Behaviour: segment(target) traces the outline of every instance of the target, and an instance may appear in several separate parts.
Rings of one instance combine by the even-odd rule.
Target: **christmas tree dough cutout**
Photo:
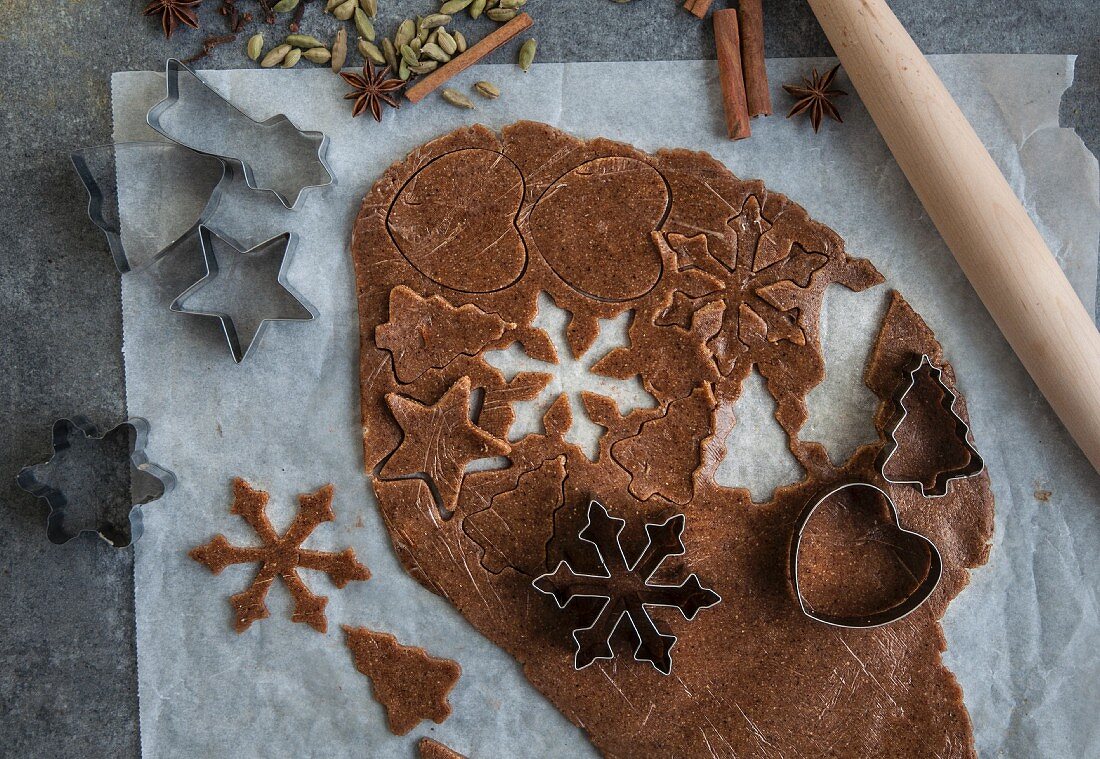
[[[447,697],[460,677],[461,668],[457,662],[431,656],[422,648],[402,645],[391,635],[364,628],[355,628],[345,625],[346,644],[351,651],[358,671],[370,678],[374,697],[386,710],[389,728],[395,735],[405,735],[426,718],[440,724],[450,716],[451,710]]]

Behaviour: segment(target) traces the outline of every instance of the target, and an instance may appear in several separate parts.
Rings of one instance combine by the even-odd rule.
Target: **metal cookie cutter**
[[[89,196],[88,217],[104,233],[117,269],[123,274],[142,270],[192,233],[217,204],[215,196],[222,184],[228,165],[217,158],[196,152],[174,143],[146,141],[95,146],[75,151],[71,156],[74,167]],[[123,218],[122,210],[123,200],[137,206],[136,211]],[[125,188],[119,188],[118,177],[124,175],[132,179]]]
[[[895,504],[887,492],[873,484],[859,481],[836,485],[810,502],[796,521],[789,556],[789,578],[801,610],[808,617],[832,626],[844,628],[872,628],[892,623],[912,613],[926,601],[939,584],[943,572],[942,557],[934,543],[918,533],[902,528]],[[926,576],[917,588],[905,599],[897,605],[871,614],[854,616],[839,616],[816,611],[807,602],[801,592],[799,582],[799,565],[801,541],[807,525],[814,513],[822,504],[843,491],[862,489],[878,495],[885,501],[894,525],[899,531],[915,538],[929,550],[929,566]]]
[[[170,311],[218,318],[235,362],[241,363],[260,340],[270,323],[277,321],[312,321],[318,314],[317,310],[289,285],[286,276],[296,245],[296,236],[288,232],[261,243],[253,248],[242,251],[235,241],[220,236],[204,225],[199,225],[198,235],[202,250],[206,274],[175,299],[170,306]],[[240,316],[236,321],[228,309],[227,298],[231,300],[243,291],[254,301],[266,296],[268,314],[247,324]],[[269,265],[270,256],[278,256],[279,266],[275,280],[276,288],[267,287],[267,293],[262,293],[252,270],[257,265]],[[230,251],[231,256],[217,255],[215,240]],[[237,292],[228,293],[223,283]],[[244,278],[249,279],[245,288]],[[278,309],[280,313],[270,315]]]
[[[95,532],[112,546],[125,547],[139,539],[143,530],[140,506],[163,496],[175,487],[176,479],[172,472],[148,462],[145,452],[150,427],[146,420],[139,417],[131,418],[102,434],[87,418],[78,416],[71,419],[59,419],[54,426],[52,436],[53,455],[44,463],[23,467],[15,480],[20,488],[48,502],[47,535],[51,542],[59,544],[67,542],[83,532]],[[128,489],[124,499],[120,493],[107,491],[107,487],[124,478],[128,480]],[[128,468],[124,475],[119,470],[120,465]]]
[[[663,675],[671,674],[671,651],[677,640],[676,636],[660,632],[645,607],[654,606],[678,608],[687,620],[693,620],[700,609],[713,606],[722,600],[714,590],[702,587],[697,575],[691,574],[679,586],[653,584],[650,580],[665,558],[685,554],[685,548],[681,539],[686,518],[681,514],[673,516],[661,524],[646,524],[647,544],[633,564],[626,560],[619,538],[627,521],[612,517],[600,503],[594,500],[589,505],[587,525],[579,532],[578,537],[594,546],[603,571],[600,575],[579,574],[563,560],[554,571],[534,579],[533,585],[539,592],[552,596],[559,608],[564,608],[573,598],[595,598],[605,601],[590,626],[574,630],[573,637],[577,645],[574,666],[579,671],[597,660],[614,658],[610,639],[625,617],[639,641],[634,654],[635,661],[647,661]]]
[[[293,209],[306,189],[329,186],[335,182],[335,176],[327,160],[328,138],[322,132],[300,130],[283,114],[276,115],[262,122],[254,120],[223,97],[192,70],[176,59],[169,59],[166,65],[167,97],[149,110],[147,121],[152,128],[172,141],[201,153],[214,156],[241,166],[248,186],[257,190],[274,193],[287,209]]]
[[[895,396],[895,401],[898,417],[887,433],[885,446],[880,453],[877,464],[883,479],[892,484],[916,485],[925,498],[941,497],[947,494],[950,481],[957,479],[966,478],[980,474],[984,469],[984,460],[969,440],[970,430],[969,426],[954,408],[958,396],[943,382],[942,369],[934,364],[926,353],[911,360],[904,370],[906,379]],[[920,481],[893,479],[886,474],[887,465],[899,448],[897,432],[909,416],[904,401],[917,384],[917,375],[926,365],[931,378],[943,392],[942,407],[953,420],[956,437],[969,454],[968,462],[961,467],[943,470],[937,473],[932,488],[926,488],[926,483]]]

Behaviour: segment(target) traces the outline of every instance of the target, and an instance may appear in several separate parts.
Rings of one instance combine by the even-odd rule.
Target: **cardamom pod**
[[[272,12],[279,13],[284,13],[292,11],[296,8],[299,3],[299,0],[281,0],[271,7]]]
[[[474,103],[465,95],[450,88],[446,88],[441,91],[441,97],[447,102],[457,107],[472,109],[476,108]]]
[[[372,20],[377,14],[377,0],[359,0],[360,6]]]
[[[281,64],[281,67],[286,68],[290,68],[296,65],[302,57],[302,50],[298,48],[292,48],[284,58]]]
[[[358,8],[357,0],[347,0],[336,7],[333,12],[333,16],[340,20],[345,21],[350,19]]]
[[[376,32],[374,26],[365,12],[360,8],[356,8],[354,15],[354,22],[360,37],[373,42],[376,38]]]
[[[409,67],[410,72],[418,75],[422,75],[430,73],[439,67],[439,63],[433,60],[423,61],[413,66]]]
[[[500,0],[487,0],[486,5],[486,11],[497,7]]]
[[[416,30],[414,22],[410,19],[405,19],[399,26],[395,34],[393,43],[395,48],[399,50],[402,46],[407,45],[416,35]]]
[[[489,99],[495,99],[499,97],[501,91],[495,85],[487,81],[479,81],[475,83],[474,88],[479,94]]]
[[[537,42],[534,38],[530,38],[523,43],[518,54],[518,65],[526,74],[533,62],[536,54],[537,46]]]
[[[411,74],[408,64],[403,58],[398,65],[397,75],[401,80],[406,81],[408,80]]]
[[[414,38],[409,44],[410,48],[419,61],[422,44],[418,38]]]
[[[526,4],[527,0],[500,0],[498,6],[503,9],[518,9],[522,7]]]
[[[255,34],[248,40],[247,47],[247,54],[250,59],[254,61],[258,59],[262,50],[264,40],[262,34]]]
[[[346,61],[347,55],[347,34],[346,29],[342,28],[337,31],[331,50],[331,57],[330,62],[332,70],[337,73],[341,71]]]
[[[451,22],[452,18],[450,15],[439,13],[435,13],[424,17],[421,23],[421,27],[428,30],[445,25]]]
[[[496,22],[507,22],[514,18],[518,15],[518,11],[513,9],[494,8],[486,11],[487,17]]]
[[[417,64],[419,60],[417,53],[408,45],[402,45],[400,49],[401,58],[407,65],[411,66]]]
[[[364,59],[368,59],[374,63],[380,65],[386,64],[386,59],[381,50],[376,46],[370,42],[361,38],[358,42],[358,50]]]
[[[486,6],[486,0],[473,0],[468,9],[469,14],[471,18],[475,19],[481,16]]]
[[[467,42],[464,36],[461,32],[456,30],[453,35],[456,45],[456,52],[459,53],[465,52],[467,48]]]
[[[391,72],[396,72],[398,68],[397,54],[393,42],[387,38],[382,39],[382,51],[385,61]]]
[[[323,12],[329,13],[333,11],[336,7],[342,4],[346,0],[327,0],[326,6]]]
[[[426,43],[421,50],[421,56],[426,57],[434,61],[441,63],[446,63],[452,58],[435,43]]]
[[[454,37],[444,28],[439,28],[436,43],[447,55],[452,56],[457,52],[457,43]]]
[[[415,38],[417,40],[422,44],[426,42],[430,34],[430,30],[426,28],[420,27]]]
[[[260,62],[260,67],[269,68],[281,63],[292,49],[290,45],[282,44],[269,51]]]
[[[441,7],[439,12],[443,14],[452,15],[466,9],[468,7],[472,4],[473,0],[447,0]]]
[[[302,52],[302,57],[311,62],[317,64],[322,64],[329,63],[331,59],[331,53],[326,47],[314,47],[306,50]]]
[[[290,34],[285,39],[285,43],[297,48],[308,49],[325,46],[324,44],[311,35],[299,34]]]

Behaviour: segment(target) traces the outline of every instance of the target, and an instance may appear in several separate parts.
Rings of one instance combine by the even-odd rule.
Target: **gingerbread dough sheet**
[[[287,276],[321,314],[316,323],[275,325],[247,363],[234,366],[216,327],[168,313],[176,283],[123,278],[128,409],[161,429],[149,454],[171,466],[181,485],[165,500],[145,510],[146,534],[134,551],[142,752],[150,756],[242,755],[410,756],[426,734],[466,756],[597,756],[584,731],[574,725],[526,677],[512,655],[480,633],[453,605],[406,572],[365,467],[360,394],[360,319],[350,237],[364,196],[407,153],[468,122],[472,115],[426,101],[416,108],[422,117],[369,124],[350,120],[331,71],[222,71],[209,73],[211,83],[260,120],[281,112],[332,137],[331,156],[341,181],[290,214],[279,208],[230,209],[240,242],[259,242],[281,231],[298,232],[300,248]],[[844,465],[861,445],[878,440],[874,418],[882,400],[863,380],[895,286],[941,344],[988,462],[997,526],[987,564],[969,572],[969,585],[948,605],[941,638],[908,631],[898,643],[915,652],[899,674],[942,658],[959,685],[980,755],[1092,756],[1098,737],[1080,727],[1091,715],[1098,673],[1094,657],[1100,623],[1089,591],[1100,583],[1100,567],[1087,557],[1100,539],[1100,485],[1037,396],[911,195],[857,99],[847,98],[844,124],[813,137],[806,126],[776,118],[759,121],[752,141],[732,144],[723,138],[712,63],[535,65],[525,78],[513,65],[468,71],[462,87],[484,78],[510,93],[475,114],[496,132],[525,117],[585,139],[604,136],[632,145],[643,158],[666,146],[705,150],[743,180],[761,179],[769,197],[782,193],[843,239],[850,260],[866,259],[885,278],[860,292],[837,282],[826,288],[815,318],[789,321],[790,313],[750,294],[747,305],[772,332],[806,336],[805,346],[785,338],[778,349],[809,356],[821,348],[826,378],[806,398],[798,442],[829,452],[828,467]],[[467,342],[418,352],[380,397],[380,414],[397,407],[411,419],[447,398],[462,458],[472,459],[460,480],[440,469],[453,517],[411,467],[412,455],[386,459],[394,468],[374,475],[389,488],[427,488],[424,503],[474,554],[456,554],[478,576],[515,580],[571,678],[569,633],[561,630],[576,616],[530,594],[525,579],[546,563],[522,548],[532,542],[557,547],[546,522],[522,521],[527,504],[553,502],[561,520],[580,490],[569,483],[602,470],[599,461],[615,462],[621,487],[607,508],[617,517],[635,502],[661,506],[632,516],[624,542],[636,552],[642,522],[660,522],[671,513],[685,512],[687,553],[666,563],[658,580],[676,581],[695,571],[705,586],[723,589],[755,559],[773,572],[778,545],[728,546],[732,564],[706,552],[722,525],[695,513],[731,507],[755,515],[729,535],[777,534],[772,500],[790,498],[788,485],[808,476],[792,452],[761,368],[749,371],[721,447],[705,437],[665,456],[647,473],[638,452],[658,439],[674,439],[677,419],[702,418],[713,401],[675,372],[622,380],[631,368],[631,317],[610,296],[683,282],[654,323],[682,338],[683,362],[728,327],[727,297],[710,292],[710,276],[728,284],[739,280],[720,262],[674,272],[662,268],[668,256],[694,259],[699,241],[691,239],[714,230],[671,230],[685,238],[656,251],[662,272],[655,277],[644,255],[622,281],[582,270],[564,254],[573,240],[555,238],[552,217],[533,217],[530,261],[549,259],[589,297],[599,296],[595,340],[582,322],[570,329],[565,279],[537,298],[538,312],[520,342],[504,345],[523,321],[487,308],[453,313],[464,301],[432,286],[408,286],[379,300],[378,324],[388,324],[392,298],[436,324],[460,324]],[[1071,132],[1054,128],[1060,92],[1068,85],[1071,63],[1062,57],[939,57],[933,61],[1090,301],[1096,272],[1096,169]],[[336,520],[315,529],[305,547],[330,552],[353,548],[372,578],[339,589],[322,574],[302,572],[311,593],[327,597],[328,634],[292,622],[293,597],[274,583],[266,601],[271,615],[237,635],[228,597],[248,585],[254,567],[230,566],[216,577],[186,553],[221,531],[235,545],[251,545],[256,535],[228,512],[235,475],[270,493],[269,518],[280,533],[293,521],[299,496],[332,482]],[[389,731],[386,712],[344,645],[343,625],[388,633],[404,644],[461,663],[462,676],[448,696],[452,714],[440,725],[428,719],[402,737]],[[725,661],[743,662],[782,625],[735,601],[763,588],[796,630],[805,623],[776,575],[758,574],[688,623],[675,610],[657,611],[679,636],[669,683]],[[144,113],[163,96],[163,76],[141,71],[113,79],[116,140],[148,139]],[[495,405],[472,377],[468,397],[478,426],[469,430],[455,412],[465,391],[451,373],[479,353],[516,393],[507,405]],[[718,693],[733,705],[716,727],[744,741],[753,732],[738,706],[769,743],[807,725],[779,725],[737,692]],[[929,703],[899,702],[915,720],[934,712],[961,715],[957,689],[934,667]],[[813,289],[843,268],[838,259],[815,271],[814,250],[779,279]],[[614,641],[618,657],[602,665],[626,681],[660,676]],[[850,690],[874,684],[839,642],[829,641],[827,654],[849,657],[838,673]],[[732,613],[745,618],[717,651],[693,645]],[[709,496],[682,468],[706,453],[718,485]],[[826,61],[769,61],[770,78],[778,84]],[[480,484],[490,503],[465,516],[466,479]],[[881,654],[843,638],[881,682]],[[644,181],[638,207],[654,219],[660,188]],[[878,566],[863,555],[828,554],[833,566]],[[630,708],[616,692],[596,726]],[[525,455],[524,476],[504,478],[509,456]],[[830,586],[808,587],[818,603],[837,608]],[[461,288],[485,288],[492,271],[473,271]],[[986,529],[957,519],[945,523],[965,537]],[[785,398],[780,417],[794,425],[799,407]],[[893,573],[877,592],[887,596],[905,584]],[[124,200],[124,213],[141,213],[142,192]],[[721,378],[745,370],[736,360],[713,369]],[[498,245],[502,261],[519,253],[508,236]],[[395,346],[407,340],[399,322],[383,341]],[[707,739],[718,756],[731,754],[708,726]],[[794,666],[764,671],[764,677],[801,676]],[[967,728],[950,723],[936,735],[965,736]],[[880,693],[891,726],[905,723]],[[957,557],[978,543],[939,546]],[[667,734],[648,738],[689,742],[703,737]],[[530,445],[561,428],[564,441]],[[499,630],[524,621],[500,612]],[[936,521],[905,525],[935,533]],[[723,496],[736,487],[749,489],[731,501]],[[915,504],[899,499],[904,521]],[[908,319],[900,302],[892,323]]]

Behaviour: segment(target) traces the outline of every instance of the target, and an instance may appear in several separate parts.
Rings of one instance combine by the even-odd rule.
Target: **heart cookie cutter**
[[[886,434],[886,443],[878,457],[877,467],[884,480],[892,484],[903,485],[915,485],[926,499],[946,496],[951,481],[975,476],[984,471],[984,460],[969,439],[970,427],[954,408],[959,396],[943,381],[943,370],[934,364],[927,354],[921,354],[913,359],[904,369],[905,379],[894,398],[897,418]],[[969,455],[967,464],[953,469],[945,469],[937,473],[932,488],[926,488],[926,484],[918,480],[892,479],[886,472],[888,463],[900,448],[897,433],[910,414],[904,404],[905,399],[917,384],[917,375],[927,365],[930,376],[943,393],[942,407],[953,420],[956,437]]]
[[[878,627],[895,622],[909,615],[925,603],[940,582],[943,570],[942,557],[934,543],[925,536],[902,527],[896,506],[888,493],[877,486],[866,482],[854,481],[834,486],[811,500],[796,522],[789,555],[789,579],[801,610],[807,617],[835,627],[856,629]],[[927,573],[918,587],[905,599],[895,606],[865,615],[834,615],[816,611],[806,600],[801,591],[799,583],[799,566],[801,542],[807,525],[816,510],[827,501],[841,492],[859,489],[873,492],[885,501],[894,526],[903,533],[914,536],[927,546],[929,551],[929,565]]]

